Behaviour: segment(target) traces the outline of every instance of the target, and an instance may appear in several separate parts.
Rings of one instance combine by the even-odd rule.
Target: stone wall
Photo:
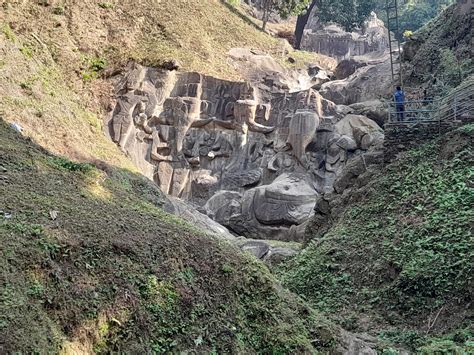
[[[308,23],[304,31],[301,46],[302,49],[319,53],[332,57],[340,61],[367,54],[367,53],[385,51],[388,47],[388,33],[382,21],[378,20],[375,14],[366,22],[364,27],[360,30],[355,32],[346,32],[340,26],[333,24],[320,25],[314,16]]]

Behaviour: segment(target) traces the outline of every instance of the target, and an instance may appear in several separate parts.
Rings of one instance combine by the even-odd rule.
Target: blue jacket
[[[397,90],[394,94],[394,99],[397,104],[402,105],[405,101],[405,95],[403,91],[401,90]]]

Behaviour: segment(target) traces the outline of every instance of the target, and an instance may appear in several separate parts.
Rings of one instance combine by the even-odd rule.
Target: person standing
[[[399,121],[403,121],[405,116],[405,94],[399,85],[398,87],[397,85],[394,95],[394,100],[396,108],[397,116],[397,120]]]

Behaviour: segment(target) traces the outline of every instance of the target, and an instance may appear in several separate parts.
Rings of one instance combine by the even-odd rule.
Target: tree
[[[276,13],[283,18],[294,15],[298,15],[307,8],[311,0],[261,0],[262,16],[262,30],[266,31],[265,30],[269,19],[272,13]]]
[[[403,38],[403,32],[408,31],[415,32],[436,16],[447,7],[455,1],[453,0],[407,0],[404,2],[399,1],[398,5],[399,25],[400,33],[396,33],[397,39],[402,40]],[[379,3],[376,11],[379,17],[386,23],[387,23],[385,4],[385,0]]]
[[[295,32],[295,44],[296,48],[300,48],[303,32],[306,25],[315,7],[316,7],[318,19],[322,22],[336,22],[349,31],[360,27],[370,14],[376,7],[377,0],[340,0],[336,1],[332,0],[312,0],[307,6],[305,11],[298,16]]]

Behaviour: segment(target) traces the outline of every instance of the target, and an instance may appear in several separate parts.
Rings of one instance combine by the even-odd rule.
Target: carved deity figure
[[[133,118],[132,116],[136,106],[140,101],[148,99],[144,96],[135,94],[132,87],[127,92],[119,97],[114,113],[112,121],[113,131],[113,140],[118,143],[121,149],[123,150],[132,129],[133,125]]]
[[[275,127],[266,126],[256,122],[257,110],[259,106],[257,102],[253,97],[254,88],[249,88],[246,90],[242,90],[240,99],[233,103],[233,111],[234,119],[230,121],[215,120],[216,124],[228,129],[236,130],[246,136],[249,130],[255,132],[267,134],[273,131]],[[265,107],[265,111],[262,118],[268,121],[269,115],[269,111],[268,107]]]
[[[306,149],[313,139],[320,122],[318,115],[314,111],[301,110],[297,110],[290,122],[289,127],[289,132],[287,140],[287,147],[292,149],[292,153],[299,162],[303,163]]]

